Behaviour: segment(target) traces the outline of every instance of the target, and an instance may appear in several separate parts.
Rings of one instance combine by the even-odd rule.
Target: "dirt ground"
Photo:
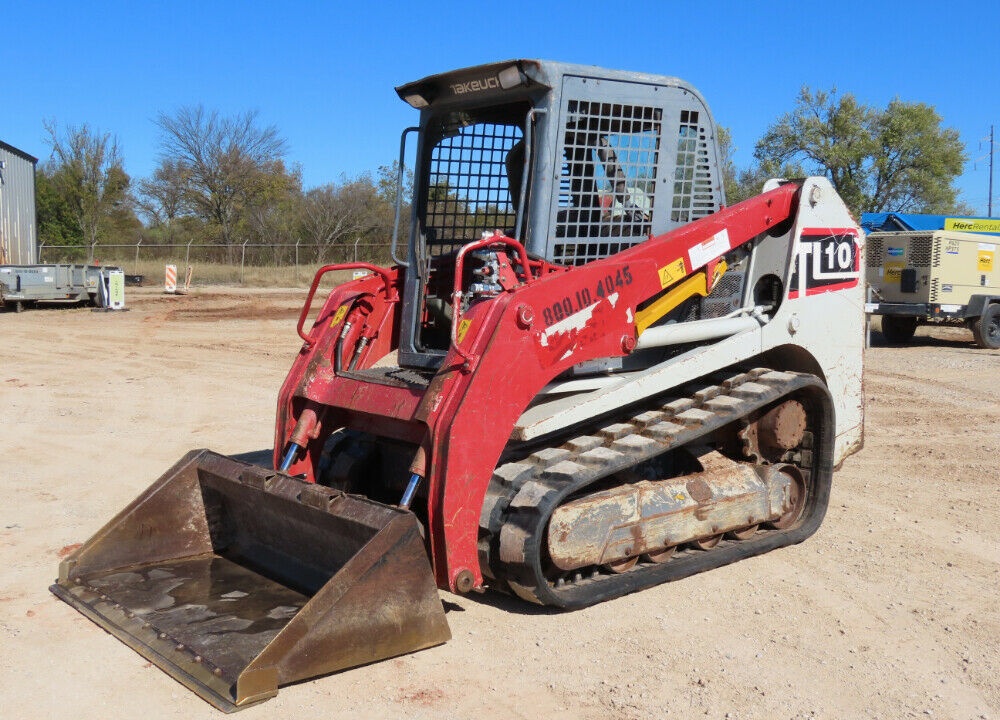
[[[284,688],[274,700],[242,712],[241,718],[632,718],[1000,718],[1000,353],[975,349],[965,330],[923,330],[909,347],[872,347],[866,355],[866,446],[837,472],[828,516],[816,536],[802,544],[575,613],[548,612],[496,595],[461,597],[443,593],[454,638],[438,648]],[[4,718],[220,718],[220,713],[48,592],[60,560],[192,447],[239,453],[270,447],[276,394],[299,344],[294,325],[303,292],[276,290],[202,290],[180,298],[141,288],[128,294],[129,312],[53,309],[1,314],[0,413],[3,503],[0,509],[0,706]]]

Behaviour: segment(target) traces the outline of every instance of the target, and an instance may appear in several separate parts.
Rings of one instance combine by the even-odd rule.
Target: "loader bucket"
[[[440,644],[451,637],[415,517],[410,512],[299,480],[205,450],[192,451],[62,563],[53,592],[218,708],[230,712],[276,695],[278,686]]]

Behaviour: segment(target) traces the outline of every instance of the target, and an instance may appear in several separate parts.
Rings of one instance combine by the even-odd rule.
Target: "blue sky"
[[[307,189],[389,163],[397,156],[400,130],[416,122],[416,113],[395,96],[394,86],[448,69],[519,57],[542,58],[678,76],[694,84],[707,99],[717,122],[732,129],[738,166],[750,163],[754,144],[777,117],[793,108],[799,88],[836,89],[883,108],[893,98],[934,105],[946,126],[958,129],[970,159],[959,182],[961,198],[985,215],[987,204],[987,145],[979,142],[1000,119],[1000,3],[979,1],[885,3],[844,0],[834,3],[800,1],[680,3],[654,0],[647,3],[516,1],[476,5],[468,2],[234,2],[218,0],[159,2],[8,2],[4,3],[0,55],[4,80],[0,139],[45,160],[49,155],[42,121],[89,126],[116,135],[133,178],[148,176],[158,162],[156,115],[197,103],[225,114],[257,109],[262,123],[276,125],[289,146],[289,161],[300,164]],[[994,177],[994,201],[1000,201],[1000,167]]]

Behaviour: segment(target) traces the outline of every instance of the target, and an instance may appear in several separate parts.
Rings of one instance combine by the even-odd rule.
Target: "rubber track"
[[[823,382],[811,374],[756,369],[730,376],[719,375],[687,396],[654,406],[623,421],[608,424],[587,435],[570,438],[557,447],[546,447],[514,462],[502,463],[493,474],[491,505],[482,522],[481,535],[494,543],[492,551],[483,554],[496,578],[506,582],[517,595],[532,602],[568,608],[583,607],[805,540],[818,528],[826,512],[832,475],[833,425],[832,401]],[[543,571],[543,546],[550,515],[565,499],[602,478],[708,436],[720,428],[789,396],[805,400],[813,446],[800,449],[802,467],[809,472],[809,494],[802,520],[790,529],[759,531],[753,538],[742,541],[724,540],[712,550],[681,550],[665,563],[640,562],[629,571],[617,575],[593,567],[554,584]]]

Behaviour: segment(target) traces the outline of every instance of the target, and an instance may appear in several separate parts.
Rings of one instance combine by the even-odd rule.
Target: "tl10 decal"
[[[800,239],[798,256],[794,260],[788,298],[791,299],[854,287],[858,284],[860,275],[860,253],[856,235],[849,231],[834,231],[821,234],[803,234]]]

